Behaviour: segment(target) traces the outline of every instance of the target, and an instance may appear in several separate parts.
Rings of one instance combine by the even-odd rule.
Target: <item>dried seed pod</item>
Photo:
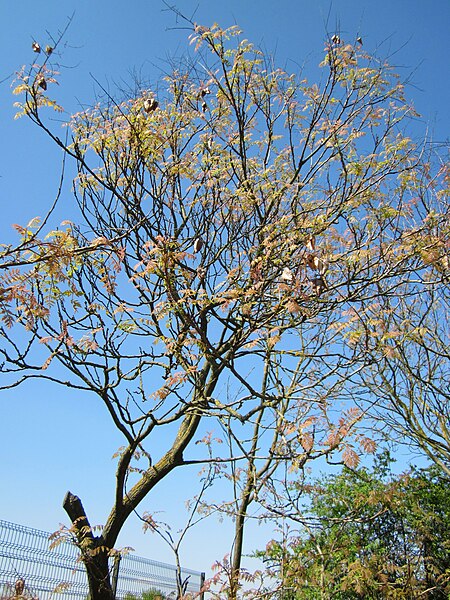
[[[299,303],[294,299],[290,299],[287,303],[286,306],[287,310],[292,314],[296,314],[300,312],[301,312],[301,307]]]
[[[326,272],[328,268],[328,264],[323,259],[319,258],[317,258],[316,270],[317,269],[319,273],[319,274],[323,276]]]
[[[363,41],[361,37],[359,35],[356,39],[356,42],[361,45],[363,45]]]
[[[52,46],[48,45],[45,48],[45,53],[49,56],[51,55],[54,49]]]
[[[207,103],[203,101],[201,105],[202,111],[202,112],[206,112],[207,108]]]
[[[32,48],[35,53],[40,53],[41,49],[40,45],[35,40],[32,44]]]
[[[306,262],[307,266],[319,272],[322,276],[325,272],[327,267],[325,263],[320,257],[315,254],[309,254],[306,258]]]
[[[312,269],[317,270],[320,263],[320,260],[317,254],[306,254],[305,258],[305,262],[308,267]]]
[[[150,113],[154,112],[158,107],[158,103],[155,99],[149,98],[148,98],[144,100],[143,107],[145,112],[149,114]]]
[[[193,249],[194,249],[194,253],[196,253],[200,251],[203,246],[203,242],[201,238],[196,238]]]
[[[281,277],[284,281],[291,282],[293,281],[294,277],[292,271],[287,267],[286,266],[283,270]]]
[[[201,89],[201,96],[203,97],[210,94],[211,93],[209,88],[208,87]]]
[[[311,236],[307,241],[306,244],[306,248],[311,252],[313,252],[315,249],[315,238]]]
[[[47,83],[45,79],[42,75],[39,75],[36,79],[36,84],[45,91],[46,89],[47,91]]]
[[[311,280],[313,293],[319,297],[327,287],[324,278],[321,276],[315,278]]]
[[[337,44],[337,45],[341,43],[341,38],[336,34],[335,34],[331,37],[331,41],[335,44]]]

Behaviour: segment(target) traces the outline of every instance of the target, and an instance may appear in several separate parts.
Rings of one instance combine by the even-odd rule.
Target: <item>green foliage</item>
[[[157,588],[151,588],[143,592],[142,592],[141,596],[137,596],[131,593],[127,593],[124,597],[124,600],[164,600],[168,597]]]
[[[341,474],[320,479],[310,490],[309,518],[302,518],[300,534],[283,541],[271,542],[262,555],[276,569],[289,598],[312,599],[355,600],[359,598],[376,599],[414,599],[419,597],[447,600],[450,590],[450,482],[436,466],[412,470],[408,473],[394,477],[390,471],[390,458],[385,455],[380,457],[372,471],[362,468],[355,470],[345,468]]]

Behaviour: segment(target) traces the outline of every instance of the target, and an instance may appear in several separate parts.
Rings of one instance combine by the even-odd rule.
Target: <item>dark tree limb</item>
[[[65,496],[63,503],[63,507],[74,526],[77,538],[80,543],[87,538],[94,539],[91,527],[80,498],[68,491]]]

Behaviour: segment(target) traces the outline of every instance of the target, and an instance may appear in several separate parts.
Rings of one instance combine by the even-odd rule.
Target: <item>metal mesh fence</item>
[[[41,600],[87,600],[89,591],[86,574],[82,564],[78,560],[79,554],[77,548],[69,542],[63,542],[54,549],[50,549],[49,533],[0,520],[0,600],[5,600],[14,596],[14,584],[20,577],[25,580],[24,596]],[[176,566],[128,554],[116,561],[116,573],[118,571],[116,598],[120,600],[149,600],[158,593],[164,598],[176,596]],[[204,574],[183,568],[181,578],[186,584],[186,591],[197,598],[204,580]],[[111,559],[111,572],[115,566]]]
[[[128,554],[121,558],[117,588],[117,597],[123,599],[134,597],[141,598],[143,593],[156,589],[162,592],[164,596],[170,595],[176,586],[176,569],[174,566]],[[203,574],[192,570],[182,569],[181,580],[186,583],[186,592],[198,593],[203,583]]]

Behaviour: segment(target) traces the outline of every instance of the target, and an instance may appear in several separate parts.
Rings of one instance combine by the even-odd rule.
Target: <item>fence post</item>
[[[121,559],[121,556],[119,552],[118,554],[116,554],[114,558],[114,562],[112,574],[112,579],[111,584],[113,596],[114,600],[116,598],[118,579],[119,571],[119,567]]]
[[[205,572],[201,572],[200,577],[200,588],[201,592],[200,596],[200,600],[204,600],[204,593],[203,589],[205,582]]]

